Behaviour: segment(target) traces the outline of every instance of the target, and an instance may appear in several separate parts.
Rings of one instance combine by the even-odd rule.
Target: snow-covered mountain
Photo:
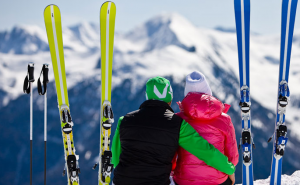
[[[240,137],[241,126],[240,124],[238,62],[236,36],[234,32],[221,29],[214,30],[196,27],[183,17],[175,13],[159,15],[138,26],[127,33],[116,33],[115,40],[113,75],[113,105],[116,117],[138,108],[139,104],[144,100],[144,85],[148,78],[159,75],[171,79],[174,91],[174,102],[182,99],[183,95],[184,78],[189,73],[195,70],[199,70],[205,74],[211,86],[214,96],[233,106],[229,113],[233,120],[238,138]],[[45,28],[33,26],[18,26],[9,31],[0,31],[0,130],[7,129],[11,131],[0,137],[0,144],[7,146],[0,154],[0,160],[8,160],[10,155],[21,158],[17,162],[16,169],[12,168],[9,173],[18,173],[20,178],[24,176],[21,172],[24,166],[21,155],[27,150],[24,144],[25,136],[16,136],[9,147],[6,143],[14,132],[21,134],[23,130],[28,130],[28,96],[22,94],[22,87],[26,72],[28,62],[35,62],[35,75],[37,79],[43,63],[51,63]],[[82,23],[68,28],[63,27],[63,37],[67,78],[71,110],[75,124],[75,143],[81,157],[81,168],[86,169],[96,160],[98,153],[100,93],[100,57],[99,30],[98,25],[87,23]],[[278,78],[280,35],[262,35],[252,34],[250,55],[252,112],[253,133],[257,148],[254,152],[254,172],[256,178],[268,178],[270,169],[272,146],[266,142],[268,138],[274,131],[274,125]],[[283,173],[290,174],[300,167],[299,157],[300,141],[299,117],[300,105],[300,89],[298,85],[300,78],[300,45],[300,30],[295,30],[289,82],[292,96],[287,112],[288,130],[289,139],[283,165]],[[58,116],[53,74],[50,68],[49,101],[49,144],[54,150],[62,153],[55,154],[60,160],[51,157],[50,176],[57,179],[57,183],[62,179],[55,176],[63,165],[61,138],[58,122]],[[35,93],[35,116],[42,122],[43,99]],[[42,145],[42,125],[38,125],[36,133],[41,140],[37,145]],[[86,182],[90,182],[90,177],[97,178],[95,173],[80,177]],[[11,180],[10,175],[3,179],[0,174],[0,179],[16,184],[18,180]],[[237,166],[237,180],[240,181],[241,165]],[[173,109],[178,109],[173,102]],[[0,170],[1,174],[7,174]],[[42,154],[42,149],[38,151]]]

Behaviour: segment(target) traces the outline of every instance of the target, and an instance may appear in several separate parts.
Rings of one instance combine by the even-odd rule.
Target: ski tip
[[[111,7],[117,8],[116,7],[116,6],[114,2],[110,1],[108,1],[104,2],[101,6],[100,11],[102,8],[103,7],[109,3],[111,3]]]
[[[103,3],[102,6],[105,4],[110,3],[114,4],[115,6],[115,3],[111,1],[107,1]]]
[[[49,4],[49,5],[45,7],[44,12],[45,14],[45,11],[51,8],[51,6],[53,6],[59,10],[59,7],[57,5],[53,4]]]

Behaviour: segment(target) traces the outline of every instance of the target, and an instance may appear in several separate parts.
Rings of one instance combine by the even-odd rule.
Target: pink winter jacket
[[[239,158],[235,133],[235,130],[230,117],[226,114],[230,107],[230,105],[224,104],[214,97],[206,94],[191,92],[185,97],[182,102],[178,102],[181,112],[176,114],[188,122],[200,135],[221,152],[228,157],[229,161],[233,163],[236,167]],[[180,147],[177,152],[178,153],[178,157],[174,174],[174,181],[180,185],[215,185],[223,183],[229,176],[207,165],[196,157],[182,148]]]

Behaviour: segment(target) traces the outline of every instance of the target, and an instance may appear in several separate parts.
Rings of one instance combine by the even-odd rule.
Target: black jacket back
[[[125,115],[120,125],[120,138],[122,151],[120,157],[120,161],[114,172],[114,181],[115,185],[165,185],[169,184],[169,177],[172,166],[172,160],[178,148],[179,134],[182,121],[182,118],[176,115],[168,104],[164,102],[156,100],[147,100],[141,105],[139,110],[129,113]]]

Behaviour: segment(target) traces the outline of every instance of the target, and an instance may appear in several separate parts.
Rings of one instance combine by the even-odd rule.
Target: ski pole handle
[[[44,69],[43,74],[43,83],[48,83],[49,81],[48,76],[49,68],[49,64],[43,64],[43,71]]]
[[[34,76],[34,63],[30,62],[28,63],[27,74],[24,80],[23,88],[23,92],[27,94],[29,94],[31,90],[30,89],[30,82],[34,82],[35,81]]]
[[[30,62],[28,65],[28,73],[29,77],[28,81],[30,82],[34,82],[35,81],[34,76],[34,63]]]
[[[49,64],[43,64],[42,71],[41,69],[40,77],[39,76],[37,84],[38,87],[38,91],[39,95],[44,95],[46,93],[47,89],[47,84],[49,81],[48,75],[49,69]],[[43,75],[43,86],[40,80],[41,75],[42,77]]]

